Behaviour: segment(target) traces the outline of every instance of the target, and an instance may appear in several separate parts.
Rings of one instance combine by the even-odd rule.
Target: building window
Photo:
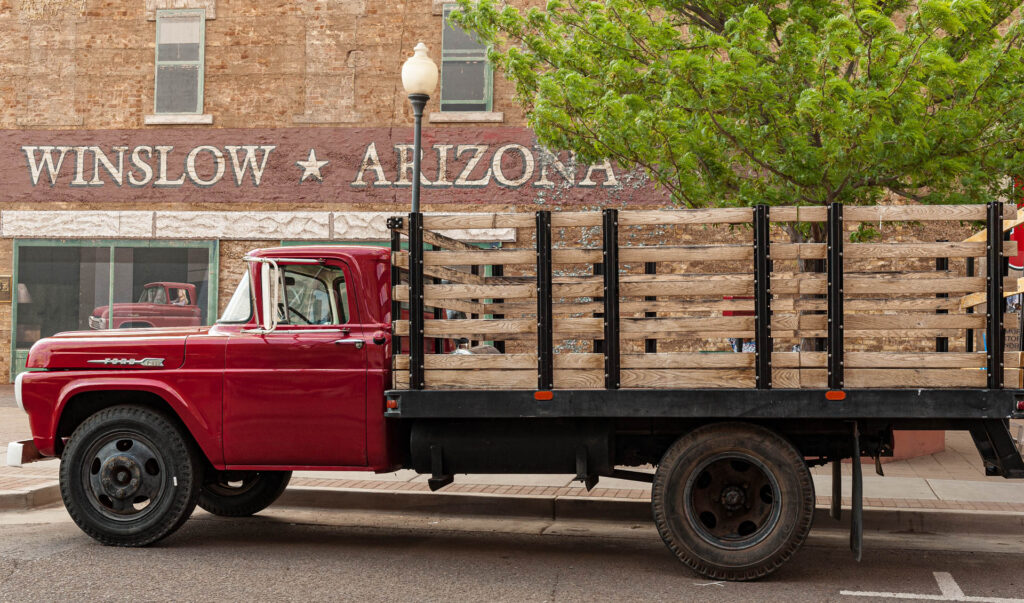
[[[475,36],[452,25],[448,19],[449,14],[458,7],[454,4],[445,4],[443,11],[441,82],[440,108],[442,112],[489,112],[492,108],[492,70],[486,56],[486,47],[477,40]]]
[[[156,17],[155,114],[201,114],[203,106],[205,10],[201,9],[186,10],[158,10]]]
[[[214,241],[168,241],[16,240],[14,248],[16,296],[13,308],[13,376],[24,369],[29,348],[39,339],[62,331],[210,325],[215,318],[217,303],[217,273],[218,243]]]

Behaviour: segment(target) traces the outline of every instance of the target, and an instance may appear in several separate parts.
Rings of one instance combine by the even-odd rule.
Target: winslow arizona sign
[[[0,199],[10,202],[50,203],[55,202],[337,202],[346,203],[405,202],[412,182],[412,130],[384,128],[290,128],[282,129],[178,129],[46,131],[0,131]],[[581,165],[571,154],[550,152],[537,145],[530,130],[523,128],[443,128],[424,134],[421,181],[425,203],[591,204],[620,203],[665,203],[666,197],[642,179],[608,161]]]

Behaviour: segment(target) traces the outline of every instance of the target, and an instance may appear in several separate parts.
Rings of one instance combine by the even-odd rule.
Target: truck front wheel
[[[678,439],[664,455],[655,474],[652,492],[652,507],[657,528],[665,543],[682,562],[700,574],[714,579],[750,580],[769,575],[792,556],[805,540],[812,523],[815,499],[813,483],[803,457],[791,443],[774,432],[756,425],[740,423],[720,423],[701,427]]]
[[[207,481],[204,485],[198,503],[201,508],[215,515],[230,517],[241,517],[253,515],[273,503],[283,492],[290,480],[291,471],[216,471],[207,477]]]
[[[71,517],[84,532],[103,544],[119,546],[144,546],[166,537],[180,527],[192,513],[199,495],[202,465],[193,444],[177,424],[159,412],[141,406],[114,406],[100,411],[86,419],[73,433],[62,456],[59,477],[62,498]]]

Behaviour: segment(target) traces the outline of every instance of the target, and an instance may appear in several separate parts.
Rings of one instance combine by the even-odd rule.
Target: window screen
[[[202,112],[203,69],[205,22],[205,10],[162,10],[157,12],[155,113],[189,113],[194,114]]]
[[[448,16],[458,5],[451,4],[444,7],[444,22],[442,36],[441,95],[441,111],[491,111],[492,71],[486,57],[486,47],[478,41],[475,36],[449,24]]]

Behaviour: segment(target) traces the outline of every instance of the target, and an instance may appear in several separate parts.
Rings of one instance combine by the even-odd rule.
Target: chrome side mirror
[[[279,291],[279,285],[278,272],[276,264],[271,262],[264,262],[260,264],[262,313],[262,327],[265,332],[270,332],[274,330],[277,324],[276,315],[276,309],[278,305]]]

